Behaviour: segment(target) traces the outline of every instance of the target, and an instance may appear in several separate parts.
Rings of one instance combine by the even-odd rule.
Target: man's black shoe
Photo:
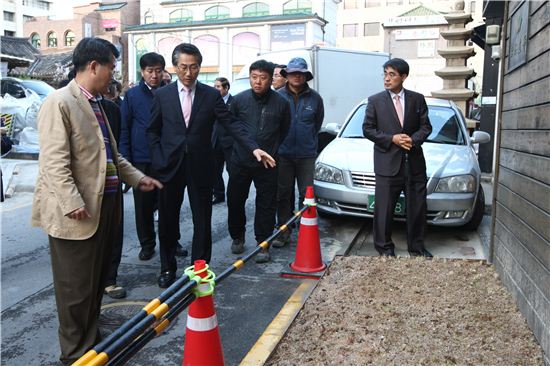
[[[184,257],[188,256],[188,251],[185,249],[184,249],[182,245],[178,243],[176,249],[175,255],[180,257]]]
[[[142,249],[139,254],[138,256],[140,260],[145,261],[151,259],[155,253],[155,250],[153,249]]]
[[[433,258],[433,256],[430,252],[423,248],[421,252],[409,252],[410,256],[413,257],[417,257],[421,256],[426,258],[429,259]]]
[[[214,196],[213,199],[212,204],[214,205],[216,204],[225,202],[225,198],[221,196]]]
[[[165,271],[167,272],[162,272],[158,278],[158,286],[161,288],[167,288],[172,284],[174,283],[175,279],[175,273],[170,271]]]

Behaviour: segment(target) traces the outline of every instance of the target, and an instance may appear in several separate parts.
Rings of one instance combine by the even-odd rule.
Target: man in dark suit
[[[212,242],[211,235],[212,191],[214,171],[214,160],[211,140],[214,122],[220,122],[237,142],[243,146],[267,167],[275,166],[275,160],[264,151],[258,148],[258,144],[250,137],[239,121],[233,120],[219,92],[215,89],[197,81],[203,56],[197,47],[188,43],[183,43],[175,47],[172,56],[172,62],[176,70],[178,80],[158,90],[154,97],[151,113],[151,123],[147,130],[152,166],[159,180],[166,183],[165,189],[160,191],[159,200],[159,231],[161,270],[158,283],[162,289],[174,283],[177,266],[175,255],[179,229],[179,214],[187,186],[193,220],[192,263],[199,258],[210,262]]]
[[[424,235],[426,224],[426,165],[421,146],[432,130],[428,115],[428,108],[423,95],[403,88],[403,84],[409,73],[409,65],[403,59],[395,58],[384,63],[384,91],[369,97],[363,128],[364,136],[374,142],[374,168],[376,181],[373,229],[374,245],[380,255],[395,256],[394,245],[391,237],[393,216],[396,204],[402,191],[404,191],[407,229],[407,247],[411,256],[433,257],[424,247]]]
[[[214,150],[215,162],[215,173],[213,191],[213,204],[221,203],[225,201],[225,186],[223,178],[223,174],[224,162],[228,173],[229,171],[232,151],[234,142],[232,137],[228,134],[220,123],[216,122],[214,126],[214,129],[212,137],[212,145]],[[219,91],[228,109],[230,108],[233,97],[229,94],[230,84],[227,78],[223,77],[218,77],[215,81],[214,88]]]

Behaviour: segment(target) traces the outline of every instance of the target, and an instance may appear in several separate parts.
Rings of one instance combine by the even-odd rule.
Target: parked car
[[[490,142],[490,134],[476,130],[471,138],[468,134],[464,117],[455,103],[446,100],[427,98],[430,120],[433,130],[426,142],[422,145],[427,165],[427,218],[429,224],[444,226],[463,226],[468,229],[475,229],[481,221],[485,204],[484,194],[480,183],[481,173],[473,144]],[[337,136],[321,153],[316,160],[314,186],[318,210],[321,214],[372,217],[374,210],[375,175],[373,165],[373,143],[364,137],[362,129],[367,103],[365,99],[351,111],[341,129],[334,125],[325,127],[337,132]],[[395,214],[396,220],[404,220],[405,207],[403,194],[399,199]]]
[[[56,90],[51,86],[45,82],[40,80],[34,80],[22,79],[21,81],[22,85],[28,89],[30,89],[37,93],[43,102],[43,100],[52,92]]]
[[[0,86],[1,92],[1,96],[3,97],[8,94],[15,98],[19,99],[26,98],[28,95],[27,88],[22,84],[20,79],[9,77],[4,77],[0,79],[1,88]]]

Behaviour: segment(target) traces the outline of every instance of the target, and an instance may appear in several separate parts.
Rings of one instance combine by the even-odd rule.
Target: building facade
[[[305,0],[277,0],[266,2],[236,0],[214,1],[165,1],[160,3],[152,0],[141,0],[141,26],[128,28],[129,75],[132,82],[140,79],[139,59],[144,53],[153,51],[161,54],[165,57],[168,71],[175,73],[171,60],[172,51],[177,44],[187,41],[198,46],[203,56],[200,78],[202,82],[213,83],[216,77],[223,76],[231,80],[240,70],[247,63],[259,53],[276,50],[309,46],[317,44],[334,45],[336,40],[336,15],[338,0],[309,1]]]
[[[0,4],[3,14],[1,25],[1,34],[5,36],[20,37],[26,37],[23,27],[25,22],[39,16],[46,16],[50,15],[53,1],[47,0],[1,0]]]
[[[337,43],[338,47],[369,51],[387,52],[392,57],[399,57],[407,60],[411,67],[411,73],[405,83],[405,87],[418,91],[427,96],[431,95],[431,91],[443,89],[443,80],[433,73],[445,66],[445,59],[438,54],[438,50],[446,45],[446,41],[441,37],[440,32],[450,28],[443,16],[454,8],[455,1],[436,0],[345,0],[339,4],[338,13],[338,24]],[[469,80],[469,87],[479,92],[481,88],[483,65],[483,50],[476,46],[476,56],[467,60],[467,66],[472,68],[477,72],[477,76]],[[471,13],[474,20],[468,27],[473,27],[483,23],[482,16],[482,0],[474,0],[466,2],[465,11]]]
[[[67,19],[50,18],[46,16],[36,17],[24,23],[24,33],[33,45],[40,50],[43,55],[70,53],[83,37],[98,37],[103,38],[115,44],[121,53],[121,59],[117,66],[118,73],[117,78],[123,81],[127,81],[127,74],[128,56],[126,52],[127,36],[124,31],[127,26],[139,24],[139,0],[131,0],[123,2],[95,2],[73,8],[73,15]]]
[[[493,56],[501,65],[500,90],[497,97],[498,130],[494,193],[492,242],[490,248],[492,258],[501,279],[512,295],[545,353],[545,363],[550,366],[550,173],[550,25],[549,21],[550,3],[530,1],[514,2],[489,1],[486,9],[503,7],[502,58]]]

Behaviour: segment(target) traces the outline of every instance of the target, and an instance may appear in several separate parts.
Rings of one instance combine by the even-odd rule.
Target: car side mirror
[[[326,124],[323,129],[324,131],[322,132],[326,132],[336,136],[339,132],[340,130],[340,126],[336,123],[332,122]]]
[[[491,136],[486,132],[482,131],[474,131],[473,134],[474,135],[470,138],[471,142],[475,144],[476,143],[481,144],[489,142],[491,140]]]

